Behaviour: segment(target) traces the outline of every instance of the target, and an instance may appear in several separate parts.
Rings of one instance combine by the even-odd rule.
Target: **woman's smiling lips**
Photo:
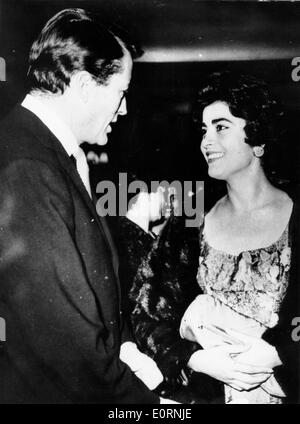
[[[209,151],[211,152],[206,152],[207,162],[210,163],[211,163],[223,157],[224,156],[224,152],[219,152]]]

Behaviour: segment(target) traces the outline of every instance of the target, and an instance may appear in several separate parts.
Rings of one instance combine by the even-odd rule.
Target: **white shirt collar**
[[[70,157],[72,155],[75,157],[77,157],[79,146],[74,135],[67,125],[60,119],[58,115],[43,102],[40,97],[29,94],[28,93],[22,103],[22,106],[29,110],[37,116],[48,128],[55,136],[60,142]]]

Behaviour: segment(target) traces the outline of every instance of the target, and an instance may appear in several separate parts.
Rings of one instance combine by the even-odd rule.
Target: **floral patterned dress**
[[[291,251],[287,227],[279,239],[268,247],[242,252],[238,255],[232,255],[211,247],[208,243],[203,232],[201,239],[199,265],[197,279],[204,294],[198,296],[185,313],[180,330],[182,336],[191,340],[196,340],[205,348],[211,347],[218,344],[218,339],[206,330],[211,324],[220,328],[231,328],[253,336],[260,337],[269,328],[275,327],[278,321],[278,313],[288,285]],[[282,398],[286,396],[273,376],[255,390],[239,392],[230,387],[225,385],[225,403],[282,403]]]

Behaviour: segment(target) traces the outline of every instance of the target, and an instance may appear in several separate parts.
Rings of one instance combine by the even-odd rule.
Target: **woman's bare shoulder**
[[[273,207],[279,212],[283,212],[282,213],[291,211],[293,206],[293,201],[289,195],[284,191],[280,189],[274,187]]]
[[[205,215],[205,220],[212,220],[225,208],[227,203],[228,197],[229,196],[225,195],[217,201],[211,209]]]

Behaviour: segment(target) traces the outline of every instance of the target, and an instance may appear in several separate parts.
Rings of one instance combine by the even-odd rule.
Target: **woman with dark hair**
[[[201,122],[202,139],[201,150],[208,164],[208,172],[209,176],[226,182],[227,193],[206,215],[201,237],[200,262],[197,278],[204,294],[199,296],[189,308],[183,319],[181,330],[182,335],[193,332],[195,320],[205,328],[195,337],[205,347],[218,342],[218,337],[211,337],[211,325],[223,328],[231,328],[258,338],[269,328],[275,327],[279,318],[278,313],[287,289],[289,276],[291,248],[288,231],[288,227],[294,203],[287,194],[270,183],[264,170],[263,161],[272,150],[272,146],[277,140],[278,130],[277,124],[281,114],[278,104],[271,95],[265,84],[250,76],[225,73],[212,74],[207,84],[199,91],[194,117],[197,123]],[[280,403],[285,394],[273,376],[257,388],[250,391],[237,391],[243,387],[225,385],[226,402],[242,401],[252,403]],[[257,363],[272,368],[282,365],[275,349],[271,349],[261,362],[257,353]],[[237,356],[239,362],[249,362],[253,356],[251,349]]]
[[[132,321],[137,341],[141,349],[155,360],[167,378],[165,382],[179,381],[180,370],[184,370],[182,384],[193,390],[195,377],[203,377],[204,391],[208,380],[204,379],[205,375],[224,383],[225,403],[281,403],[285,400],[290,401],[297,390],[298,375],[290,377],[289,366],[285,361],[293,347],[284,355],[281,348],[284,329],[277,330],[285,319],[281,315],[289,286],[291,260],[292,230],[295,220],[296,208],[287,193],[275,187],[267,177],[264,167],[270,163],[267,158],[278,138],[278,123],[282,115],[279,105],[271,95],[265,84],[250,76],[227,73],[214,73],[199,92],[194,112],[194,119],[202,133],[201,150],[207,162],[209,177],[226,181],[227,193],[206,215],[204,222],[200,229],[200,253],[197,277],[200,295],[193,301],[184,314],[180,327],[181,343],[177,332],[178,318],[183,312],[187,301],[195,291],[192,273],[195,268],[195,257],[199,251],[194,245],[184,226],[173,225],[178,217],[171,217],[154,248],[139,268],[131,293],[131,298],[135,304],[132,314]],[[284,382],[284,374],[293,384],[292,393]],[[190,345],[183,344],[190,340]]]

